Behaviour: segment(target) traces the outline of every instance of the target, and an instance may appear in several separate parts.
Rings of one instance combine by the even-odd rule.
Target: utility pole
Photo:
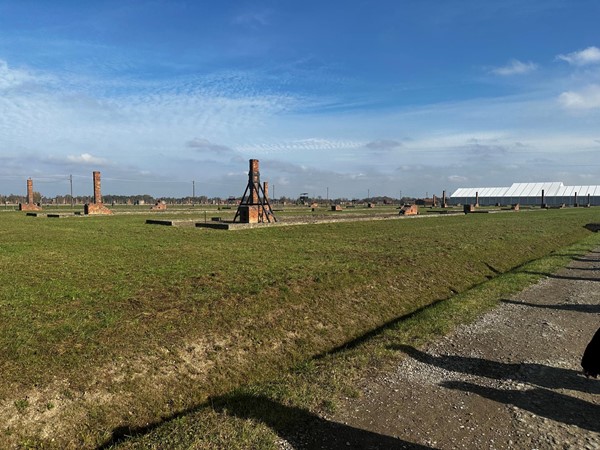
[[[327,187],[327,192],[326,199],[328,203],[329,200],[329,187]]]
[[[370,189],[368,189],[368,193],[367,200],[368,202],[370,198]]]
[[[195,180],[193,180],[192,183],[193,192],[192,195],[192,200],[194,203],[195,195]]]
[[[74,206],[73,189],[73,184],[72,175],[71,173],[69,177],[70,184],[70,188],[71,204],[72,209]]]

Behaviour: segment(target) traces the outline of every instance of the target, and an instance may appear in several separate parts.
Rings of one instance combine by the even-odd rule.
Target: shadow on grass
[[[584,227],[590,231],[595,232],[599,232],[600,230],[600,223],[589,223],[584,226]]]
[[[435,301],[429,304],[423,306],[409,313],[393,319],[370,331],[360,336],[328,351],[318,354],[313,358],[316,360],[347,350],[357,347],[363,343],[389,329],[422,313],[427,310],[452,299],[457,294],[461,293],[453,290],[452,291],[453,295]],[[547,276],[552,276],[546,273],[525,271],[521,269],[536,260],[531,259],[513,267],[505,272],[502,272],[492,266],[484,261],[484,265],[497,276],[510,273],[520,273]],[[483,280],[464,289],[463,292],[475,289],[489,282],[490,280],[495,278],[495,276],[489,276]],[[563,257],[569,255],[553,255]],[[575,259],[571,256],[568,257]]]
[[[273,430],[279,437],[287,441],[296,449],[336,449],[340,448],[351,449],[408,449],[427,450],[432,448],[384,435],[326,420],[304,409],[284,405],[264,396],[245,393],[234,393],[229,395],[213,398],[204,405],[181,412],[165,418],[159,422],[138,428],[120,427],[113,430],[111,439],[96,449],[108,449],[131,438],[144,436],[160,426],[172,420],[191,414],[200,412],[203,408],[211,408],[215,411],[226,415],[243,419],[249,419],[263,423]]]
[[[539,416],[594,432],[600,432],[600,406],[592,403],[555,392],[539,388],[524,391],[518,390],[505,390],[482,386],[467,382],[447,381],[441,384],[447,388],[476,394],[497,402],[515,406],[521,409],[529,411]]]
[[[526,302],[507,299],[503,299],[501,302],[509,304],[519,305],[532,307],[549,309],[558,310],[562,310],[586,313],[600,314],[600,304],[538,304]]]
[[[437,305],[445,302],[451,299],[453,297],[448,297],[423,306],[409,313],[391,320],[376,328],[361,335],[356,338],[341,345],[325,352],[315,355],[314,360],[319,360],[331,355],[355,348],[359,346],[363,343],[379,335],[385,331],[392,328],[397,325],[412,318]],[[489,280],[485,280],[482,284]]]
[[[402,351],[419,362],[441,368],[445,370],[499,380],[513,380],[552,389],[565,389],[596,394],[600,394],[600,381],[585,378],[580,372],[574,370],[559,368],[533,363],[505,363],[478,358],[455,355],[440,355],[434,356],[410,346],[404,345],[394,345],[387,348]]]

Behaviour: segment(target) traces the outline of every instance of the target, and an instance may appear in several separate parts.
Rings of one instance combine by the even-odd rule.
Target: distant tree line
[[[205,195],[193,197],[189,196],[183,197],[155,197],[147,194],[133,195],[103,195],[103,202],[107,204],[153,204],[160,200],[170,204],[237,204],[241,201],[241,197],[230,197],[226,198],[216,197],[209,197]],[[274,199],[269,199],[272,204],[310,204],[314,203],[325,204],[357,204],[372,203],[386,205],[413,203],[416,199],[411,197],[404,197],[400,199],[387,196],[379,196],[367,198],[348,198],[344,197],[329,199],[323,199],[321,195],[315,197],[304,195],[295,198],[284,196]],[[54,197],[47,197],[38,192],[34,192],[34,203],[65,205],[89,203],[93,201],[93,196],[82,196],[58,195]],[[28,200],[25,195],[0,195],[0,204],[13,204],[24,203]]]

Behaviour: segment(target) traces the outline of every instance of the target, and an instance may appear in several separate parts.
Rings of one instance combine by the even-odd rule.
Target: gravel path
[[[580,359],[586,345],[600,325],[600,249],[574,261],[566,268],[515,296],[471,325],[462,327],[424,349],[397,347],[408,355],[395,370],[364,381],[362,387],[363,395],[357,399],[348,399],[336,416],[327,418],[328,426],[337,432],[321,434],[321,441],[306,444],[310,448],[368,448],[375,449],[404,448],[475,449],[600,449],[600,379],[587,379],[581,374]]]

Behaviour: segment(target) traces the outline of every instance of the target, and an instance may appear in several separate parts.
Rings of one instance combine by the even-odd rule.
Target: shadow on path
[[[298,449],[415,449],[421,450],[430,449],[432,447],[423,446],[398,439],[326,420],[300,408],[286,406],[265,397],[246,394],[232,396],[224,405],[214,406],[215,411],[225,412],[230,415],[245,419],[251,419],[263,422],[294,447]]]
[[[600,278],[587,277],[567,276],[543,272],[529,271],[523,271],[523,273],[534,275],[541,275],[549,278],[556,279],[568,280],[581,281],[591,281],[600,282]]]
[[[443,355],[435,356],[406,345],[396,345],[389,348],[402,351],[416,360],[426,364],[439,367],[445,370],[493,379],[501,379],[518,381],[552,389],[565,389],[596,394],[600,394],[600,381],[586,378],[579,372],[573,370],[553,367],[534,363],[505,363],[478,358],[455,355]]]
[[[466,382],[447,381],[441,384],[447,388],[476,394],[500,403],[509,404],[543,417],[570,425],[574,425],[593,432],[600,432],[600,406],[589,402],[551,391],[539,388],[524,391],[516,390],[504,390],[488,387]]]
[[[585,313],[600,314],[600,304],[538,304],[512,300],[508,299],[502,299],[501,302],[509,304],[520,305],[532,307],[549,309],[560,310],[572,311]]]
[[[134,438],[144,436],[160,426],[173,420],[191,414],[197,413],[206,408],[211,408],[217,412],[244,419],[251,419],[263,423],[273,430],[279,437],[286,440],[296,449],[362,449],[367,450],[402,449],[431,450],[432,448],[384,435],[326,420],[304,409],[283,405],[264,396],[245,393],[234,393],[230,395],[213,398],[203,405],[164,418],[160,421],[140,428],[135,428],[124,426],[114,429],[109,440],[97,448],[97,450],[107,449],[130,438]]]

